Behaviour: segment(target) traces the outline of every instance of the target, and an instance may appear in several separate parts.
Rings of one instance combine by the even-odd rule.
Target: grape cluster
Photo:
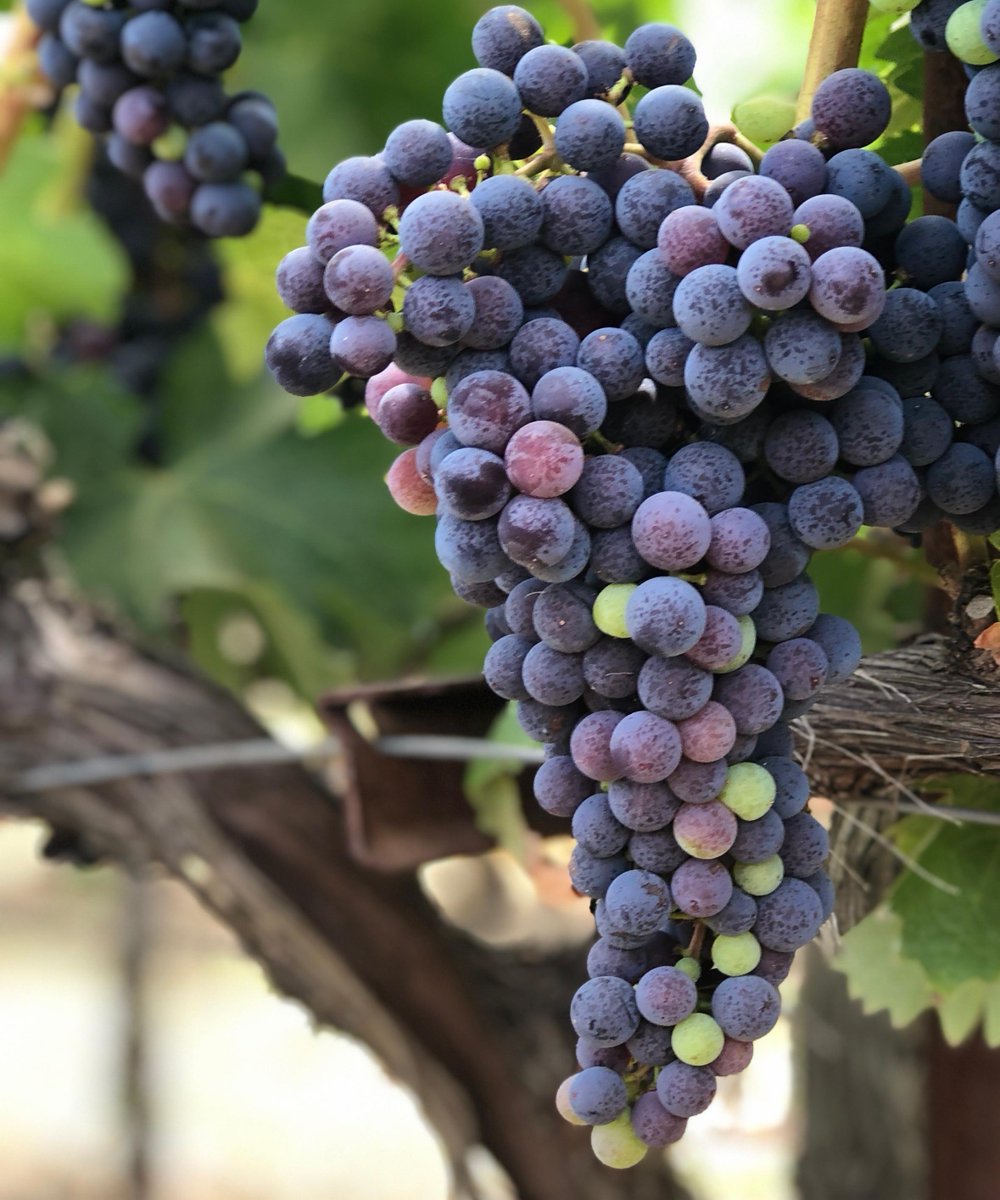
[[[818,88],[809,120],[763,155],[710,133],[699,96],[688,87],[696,52],[673,25],[645,24],[625,42],[553,46],[526,10],[503,5],[482,16],[472,35],[478,65],[446,89],[443,126],[413,120],[393,131],[380,155],[350,159],[332,169],[302,245],[278,265],[278,291],[293,313],[274,330],[265,357],[278,383],[297,396],[329,389],[345,373],[365,378],[368,414],[401,451],[386,477],[392,497],[411,514],[437,514],[436,551],[460,598],[487,609],[486,681],[547,751],[534,786],[543,809],[573,821],[572,885],[591,900],[599,935],[571,1010],[580,1070],[561,1086],[557,1103],[567,1120],[589,1125],[599,1160],[620,1168],[677,1139],[714,1096],[717,1077],[742,1070],[780,1012],[777,984],[832,910],[826,831],[808,811],[809,783],[792,756],[791,721],[807,712],[824,685],[846,679],[860,662],[860,639],[847,621],[822,613],[806,570],[813,551],[846,545],[866,523],[913,532],[946,513],[963,528],[1000,527],[991,446],[1000,390],[983,370],[986,340],[965,274],[968,243],[952,222],[932,216],[909,221],[909,184],[867,147],[885,131],[892,109],[886,86],[864,70],[838,70]]]
[[[261,208],[260,189],[248,180],[255,175],[264,184],[284,175],[284,162],[277,148],[277,120],[273,104],[257,92],[226,95],[220,77],[238,58],[241,48],[241,24],[254,13],[258,0],[110,0],[99,4],[80,0],[27,0],[27,12],[42,32],[38,50],[40,69],[57,90],[78,83],[74,114],[81,127],[106,138],[107,156],[118,170],[141,183],[157,215],[166,222],[190,226],[209,237],[244,236],[258,224]]]

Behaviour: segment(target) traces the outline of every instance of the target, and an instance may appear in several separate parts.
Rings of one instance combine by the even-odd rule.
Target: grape
[[[740,289],[748,301],[759,308],[777,311],[792,308],[809,293],[811,281],[810,257],[800,245],[788,237],[763,237],[752,243],[741,256],[737,272]]]
[[[827,163],[827,192],[850,201],[866,220],[881,212],[892,199],[895,173],[876,153],[862,149],[845,149],[834,155]]]
[[[456,78],[446,89],[443,100],[443,115],[446,126],[467,145],[491,148],[509,141],[517,131],[520,121],[522,102],[515,84],[505,75],[491,68],[481,67],[466,72]]]
[[[838,477],[832,476],[822,480],[797,487],[790,497],[788,504],[788,517],[794,532],[808,546],[818,549],[830,549],[845,545],[857,534],[863,521],[863,506],[860,496],[850,483]]]
[[[396,347],[395,334],[387,323],[374,316],[348,316],[336,325],[331,336],[330,349],[334,361],[343,371],[361,378],[367,378],[385,368],[392,360]],[[431,431],[427,427],[420,436],[413,439],[414,443]]]
[[[712,944],[711,954],[713,964],[718,971],[727,976],[735,977],[748,975],[758,965],[761,955],[761,948],[756,938],[748,932],[732,936],[722,935],[716,937]]]
[[[1000,323],[1000,283],[989,276],[978,262],[972,265],[967,274],[964,285],[965,294],[972,313],[980,320],[992,325]]]
[[[981,325],[975,332],[971,345],[971,356],[975,369],[981,377],[990,383],[995,384],[1000,383],[1000,371],[997,367],[995,353],[998,331],[985,325]]]
[[[524,107],[541,116],[556,117],[568,107],[586,96],[588,79],[587,70],[582,61],[573,51],[557,45],[550,44],[534,47],[520,59],[514,71],[514,82]]]
[[[672,871],[688,858],[685,852],[678,846],[671,829],[666,827],[652,830],[633,832],[628,842],[628,854],[637,867],[663,874]]]
[[[656,1084],[656,1097],[666,1111],[677,1117],[686,1118],[702,1113],[710,1104],[716,1093],[716,1076],[705,1066],[690,1066],[683,1062],[676,1061],[666,1065],[658,1074]]]
[[[326,391],[336,383],[341,373],[330,356],[330,341],[333,325],[324,315],[300,314],[286,319],[277,326],[268,340],[265,357],[268,369],[282,388],[294,395],[309,396]]]
[[[710,545],[712,530],[710,518],[698,501],[680,492],[661,492],[643,501],[637,510],[632,522],[632,535],[637,550],[648,563],[664,570],[678,570],[693,566],[703,558]]]
[[[278,132],[277,116],[275,108],[267,98],[254,93],[246,93],[234,100],[227,109],[226,118],[239,131],[246,141],[252,163],[266,159],[274,150]]]
[[[633,984],[644,974],[648,967],[648,955],[643,948],[629,950],[616,947],[605,937],[601,937],[591,947],[587,957],[587,966],[588,976],[592,978],[602,975],[615,975]]]
[[[676,327],[656,331],[647,343],[645,363],[647,372],[657,382],[670,387],[679,387],[683,385],[685,363],[694,344],[693,340]]]
[[[533,632],[552,648],[567,653],[581,653],[595,645],[600,639],[600,634],[591,616],[594,595],[592,590],[575,581],[549,587],[536,594],[530,608],[529,619]]]
[[[705,580],[702,586],[702,594],[707,605],[723,608],[737,618],[746,616],[753,612],[763,595],[764,584],[759,571],[755,570],[736,576],[711,569],[705,573]]]
[[[558,413],[563,410],[586,413],[588,418],[599,412],[603,421],[602,401],[606,405],[603,391],[592,377],[574,369],[580,341],[574,330],[560,319],[542,318],[525,323],[511,342],[511,370],[525,386],[534,389],[533,401],[536,405],[536,416],[542,419],[559,419]],[[569,426],[581,436],[592,430]]]
[[[619,526],[632,519],[643,498],[643,479],[635,466],[621,455],[599,455],[588,457],[583,464],[580,477],[568,499],[576,514],[590,526],[608,529]]]
[[[802,812],[785,821],[785,839],[780,852],[786,876],[806,879],[820,869],[829,855],[829,838],[827,832],[812,815],[806,812]]]
[[[629,832],[611,813],[606,796],[602,792],[587,798],[577,809],[573,816],[572,833],[577,842],[596,857],[608,857],[617,854],[624,849],[629,837]]]
[[[561,256],[541,245],[532,245],[505,253],[496,268],[496,274],[513,286],[525,305],[535,305],[544,303],[558,294],[566,282],[568,271],[565,261]]]
[[[656,578],[639,584],[629,598],[626,609],[626,622],[630,636],[637,644],[650,653],[672,656],[684,653],[695,645],[705,630],[705,606],[698,593],[689,583],[673,578]]]
[[[783,952],[791,952],[810,941],[818,931],[823,919],[821,902],[815,891],[800,879],[790,878],[782,881],[774,891],[758,900],[758,919],[754,932],[763,947]]]
[[[610,750],[618,769],[618,774],[633,782],[652,783],[664,780],[678,765],[681,755],[680,736],[672,723],[649,712],[639,712],[626,715],[616,726],[610,738]]]
[[[324,313],[330,306],[323,287],[323,267],[316,260],[309,247],[301,247],[288,252],[280,262],[276,271],[276,287],[284,305],[298,313]],[[180,215],[186,210],[194,185],[181,164],[157,162],[150,165],[144,177],[144,186],[157,211],[175,211]]]
[[[578,1036],[586,1037],[601,1045],[610,1046],[622,1044],[636,1031],[640,1019],[631,984],[614,976],[600,976],[586,982],[577,991],[572,999],[570,1011],[572,1025]]]
[[[679,29],[669,24],[650,23],[640,26],[630,34],[625,45],[625,60],[637,82],[648,88],[685,83],[692,75],[696,59],[694,47]]]
[[[994,142],[1000,136],[1000,122],[997,117],[998,87],[1000,73],[995,66],[978,72],[970,82],[965,95],[965,108],[968,124],[977,134]],[[961,200],[959,176],[961,161],[950,158],[938,166],[943,175],[942,186],[951,194],[960,192],[952,204]],[[970,139],[960,144],[964,156],[975,144],[975,139],[968,134],[961,132],[960,137]]]
[[[808,483],[823,479],[834,469],[840,453],[837,432],[829,420],[817,413],[804,409],[785,412],[772,423],[765,438],[764,455],[768,466],[781,478],[793,483]],[[796,559],[796,575],[805,563]],[[770,536],[768,542],[770,554]]]
[[[337,309],[355,316],[369,315],[388,306],[395,284],[392,266],[379,250],[371,246],[357,245],[338,251],[327,264],[324,275],[324,287],[330,300]]]
[[[79,0],[73,0],[62,11],[59,23],[59,37],[76,58],[86,58],[105,63],[113,61],[119,52],[119,38],[127,20],[124,13],[96,8]]]
[[[677,867],[671,879],[671,893],[676,908],[692,917],[710,917],[722,911],[731,899],[733,888],[732,876],[724,864],[718,861],[706,861],[689,859]]]
[[[984,43],[980,28],[980,18],[984,11],[987,0],[970,0],[970,2],[959,5],[948,19],[945,32],[947,46],[955,56],[964,62],[974,65],[982,65],[997,61],[998,56]]]
[[[630,1115],[627,1111],[611,1123],[593,1127],[591,1134],[591,1147],[595,1156],[602,1164],[611,1168],[626,1169],[635,1165],[643,1159],[647,1152],[647,1143],[640,1138],[632,1126]]]
[[[703,1013],[695,1013],[675,1025],[671,1041],[672,1048],[680,1063],[695,1067],[705,1066],[716,1058],[723,1048],[724,1040],[723,1032],[719,1025],[713,1018]]]
[[[616,1072],[606,1067],[595,1066],[584,1069],[569,1080],[566,1096],[569,1108],[583,1123],[596,1126],[609,1123],[627,1107],[627,1095],[624,1082]]]
[[[479,213],[483,223],[485,246],[502,250],[512,250],[531,245],[541,229],[543,216],[541,203],[537,192],[527,180],[511,175],[499,175],[484,180],[470,193],[470,201]]]
[[[614,638],[604,637],[585,652],[583,666],[585,683],[598,694],[610,699],[623,699],[635,695],[640,669],[647,660],[645,654],[629,642]]]
[[[635,315],[651,324],[653,330],[674,324],[674,302],[679,280],[666,269],[657,251],[651,249],[637,259],[630,268],[626,280],[626,295]]]
[[[386,484],[395,503],[405,511],[415,515],[430,515],[436,512],[437,502],[433,487],[421,476],[416,465],[417,450],[409,449],[400,454],[394,461],[386,475]]]
[[[774,1027],[780,1012],[780,998],[776,989],[764,979],[753,976],[740,976],[724,980],[717,988],[712,998],[712,1013],[725,1036],[741,1041],[752,1041],[762,1037]]]
[[[430,378],[434,378],[446,372],[446,386],[451,390],[459,380],[470,374],[483,369],[505,369],[508,364],[503,355],[484,355],[469,351],[457,356],[461,360],[455,368],[456,354],[455,347],[428,347],[405,330],[398,335],[393,361],[396,366],[410,374]]]
[[[755,968],[754,975],[764,979],[776,987],[788,977],[794,958],[794,953],[785,953],[771,950],[765,947],[762,951],[760,964]]]
[[[601,40],[586,40],[571,47],[584,64],[588,73],[587,91],[590,96],[604,95],[619,81],[625,70],[626,62],[624,51],[613,43]]]
[[[467,582],[485,582],[494,578],[505,565],[505,557],[498,540],[496,520],[467,521],[445,514],[439,518],[435,534],[435,549],[441,563],[450,573]]]
[[[960,172],[960,186],[964,197],[967,202],[989,212],[997,208],[1000,203],[1000,147],[988,140],[977,144],[965,157]]]
[[[552,566],[569,554],[574,540],[575,526],[572,512],[561,499],[541,499],[525,496],[515,496],[504,508],[499,519],[499,536],[505,553],[514,561],[531,570],[537,565]]]
[[[818,614],[818,599],[815,587],[807,575],[802,575],[788,583],[766,589],[765,594],[753,615],[753,621],[762,639],[776,642],[799,636],[805,632]]]
[[[948,514],[963,515],[974,512],[988,502],[994,494],[997,484],[993,467],[987,455],[976,446],[966,443],[953,443],[944,454],[926,470],[926,487],[929,498]]]
[[[959,355],[944,360],[931,390],[932,395],[954,419],[963,422],[978,423],[993,419],[1000,411],[1000,388],[981,377],[972,358],[967,355]]]
[[[384,163],[377,158],[357,156],[345,160],[333,168],[326,178],[323,189],[323,198],[325,202],[349,199],[366,206],[379,221],[387,209],[399,203],[398,187]]]
[[[644,171],[633,176],[622,186],[615,201],[615,215],[621,232],[634,244],[646,250],[657,247],[658,234],[663,222],[668,215],[694,202],[694,193],[687,181],[681,175],[669,170]]]
[[[807,199],[796,208],[793,217],[795,226],[805,226],[810,233],[803,246],[813,262],[831,249],[846,247],[860,247],[865,235],[865,225],[863,216],[852,201],[842,196],[823,194]]]
[[[629,310],[626,288],[626,282],[629,270],[642,253],[641,249],[624,237],[612,237],[598,250],[587,257],[587,283],[592,294],[602,307],[619,316],[624,316]]]
[[[654,156],[669,161],[683,159],[697,151],[707,136],[709,127],[700,98],[692,90],[673,84],[655,87],[641,98],[634,111],[633,118],[636,138]]]
[[[748,615],[736,618],[741,634],[741,644],[738,653],[727,662],[715,668],[717,674],[731,674],[747,664],[755,651],[757,639],[757,631],[755,623]],[[743,734],[738,731],[737,744],[743,738],[756,735]],[[736,748],[734,744],[734,753]]]
[[[614,203],[623,186],[636,174],[651,171],[650,165],[643,159],[634,154],[629,153],[621,155],[611,167],[598,171],[590,173],[592,178],[603,187]]]
[[[583,449],[575,435],[563,426],[549,420],[526,424],[512,436],[505,453],[507,472],[514,487],[529,496],[548,498],[566,493],[576,484],[584,467]]]
[[[558,117],[555,134],[555,145],[559,156],[576,170],[591,172],[611,167],[621,155],[625,141],[625,127],[621,116],[611,105],[595,99],[583,99],[570,104]]]
[[[460,449],[449,455],[437,468],[434,475],[434,486],[442,511],[465,520],[480,520],[497,515],[504,507],[511,495],[511,487],[505,470],[504,461],[489,451],[472,447]],[[383,405],[396,390],[392,389],[386,396]],[[432,417],[428,413],[428,419],[436,419],[436,408]],[[399,385],[406,388],[414,385]]]
[[[838,400],[831,410],[831,420],[838,437],[841,457],[850,464],[857,466],[870,466],[887,460],[897,451],[902,441],[904,426],[902,406],[894,396],[888,398],[879,387],[861,385]]]
[[[822,81],[812,99],[811,113],[816,129],[832,147],[838,150],[863,147],[873,142],[886,130],[891,114],[891,98],[885,85],[875,74],[855,68],[847,68],[834,72]]]
[[[129,178],[136,180],[142,180],[145,171],[153,161],[151,153],[143,146],[131,143],[118,133],[112,133],[106,140],[106,152],[109,163]]]
[[[593,792],[592,780],[584,776],[575,766],[572,758],[568,756],[556,756],[545,761],[538,767],[533,780],[534,795],[540,807],[553,816],[570,817],[582,801]]]
[[[715,180],[726,174],[737,172],[752,173],[754,169],[753,162],[749,155],[739,147],[731,143],[718,142],[711,148],[702,161],[701,168],[702,173],[708,180]]]
[[[877,351],[891,361],[913,362],[933,352],[940,341],[943,323],[933,298],[913,288],[899,288],[887,293],[884,312],[872,325],[868,335]]]
[[[38,50],[38,62],[42,73],[57,90],[67,87],[77,79],[78,59],[58,37],[51,33],[45,33],[39,41]]]
[[[149,77],[162,77],[170,74],[183,64],[187,49],[187,43],[183,29],[176,19],[165,12],[151,11],[135,16],[125,24],[121,31],[120,52],[126,66],[138,75]]]
[[[736,723],[737,731],[742,734],[751,735],[762,732],[774,724],[780,714],[783,703],[783,695],[779,683],[769,671],[757,664],[749,664],[716,680],[714,699],[729,709]],[[753,773],[748,771],[742,766],[735,779],[752,777]],[[737,815],[746,816],[741,811]]]
[[[708,442],[697,442],[681,448],[670,459],[664,475],[663,486],[666,491],[683,493],[697,500],[710,516],[738,504],[742,497],[746,482],[744,471],[735,455],[724,447]]]
[[[668,269],[674,274],[683,276],[700,267],[716,263],[724,263],[729,254],[730,247],[720,227],[714,211],[691,205],[684,205],[669,212],[664,218],[658,230],[657,247]],[[644,192],[654,190],[652,185],[645,185]]]
[[[736,884],[750,895],[757,898],[771,894],[780,884],[784,876],[784,866],[780,855],[775,854],[770,857],[755,863],[736,862],[733,867],[733,873]]]
[[[960,171],[963,160],[976,143],[974,136],[966,131],[953,130],[935,137],[925,148],[921,163],[921,180],[925,189],[937,199],[950,204],[958,204],[962,199],[962,191],[959,179]],[[974,79],[966,92],[966,110],[970,124],[974,126],[986,88],[977,88]],[[992,120],[992,114],[982,113]],[[985,72],[976,77],[981,79]]]
[[[704,708],[711,696],[713,683],[711,674],[692,663],[669,658],[665,659],[652,657],[644,663],[638,677],[638,695],[645,707],[657,715],[673,721],[681,721],[693,716]]]
[[[871,324],[881,315],[886,297],[883,273],[877,261],[865,251],[854,247],[840,247],[828,251],[815,260],[809,297],[813,306],[820,315],[837,324],[864,327]]]
[[[459,272],[470,264],[483,245],[483,224],[477,209],[468,201],[453,193],[437,191],[417,197],[405,210],[399,224],[400,249],[415,265],[428,272],[443,275]]]
[[[287,254],[279,266],[276,279],[279,293],[287,306],[297,312],[321,313],[330,308],[322,286],[322,271],[306,246]],[[158,216],[163,220],[178,223],[185,223],[189,213],[191,200],[197,184],[181,163],[153,160],[143,173],[143,188]]]
[[[541,194],[543,217],[541,239],[547,247],[560,255],[585,255],[599,248],[606,240],[613,224],[613,211],[611,203],[604,190],[588,178],[565,174],[548,183]]]
[[[741,250],[763,237],[772,236],[788,236],[793,223],[793,205],[788,193],[780,183],[764,176],[755,176],[737,180],[726,189],[713,211],[723,234],[732,245]]]
[[[27,14],[33,23],[41,29],[53,33],[57,31],[63,10],[67,7],[69,0],[27,0],[25,7]]]
[[[159,91],[147,84],[128,89],[113,103],[112,118],[115,131],[128,142],[137,145],[149,146],[167,131],[170,121],[166,100]]]
[[[378,242],[378,225],[370,210],[364,205],[353,199],[339,199],[322,205],[310,218],[306,229],[307,242],[316,259],[324,265],[339,251],[354,245],[376,246]]]
[[[730,850],[734,859],[745,864],[757,864],[765,861],[777,853],[783,842],[785,834],[782,818],[776,810],[778,794],[773,805],[761,816],[752,820],[739,820],[737,836]],[[742,930],[716,928],[716,932],[727,933],[742,932]],[[752,921],[745,928],[750,929]]]
[[[427,346],[440,347],[456,344],[470,329],[475,319],[476,307],[473,293],[463,284],[459,276],[441,277],[427,275],[416,280],[407,290],[403,306],[404,321],[407,330]],[[388,268],[388,275],[383,278],[390,297],[394,285],[392,267],[379,251],[371,250]],[[368,247],[352,247],[337,254],[326,270],[331,273],[341,256],[369,251]]]
[[[633,394],[641,382],[644,374],[644,356],[641,348],[635,338],[624,330],[612,327],[604,327],[591,332],[580,344],[577,356],[577,365],[591,374],[601,386],[608,400],[621,400]]]
[[[896,240],[895,249],[898,269],[903,272],[913,286],[925,290],[944,282],[961,278],[965,268],[968,249],[964,238],[951,221],[939,216],[922,216],[906,225]]]
[[[749,327],[752,317],[752,311],[741,289],[735,268],[716,264],[697,268],[682,279],[676,288],[673,306],[677,325],[691,339],[706,346],[722,346],[740,337]]]
[[[719,858],[729,850],[735,840],[737,829],[736,819],[732,812],[720,802],[714,800],[702,805],[683,805],[677,813],[673,822],[673,832],[679,846],[695,859],[712,860]]]
[[[522,680],[522,670],[524,659],[533,644],[522,638],[512,634],[498,639],[489,649],[484,660],[483,674],[486,682],[493,692],[507,700],[520,700],[527,699],[529,694]]]
[[[515,379],[500,371],[487,370],[473,373],[461,381],[451,392],[448,403],[448,420],[453,432],[462,442],[501,454],[515,431],[531,420],[530,400],[523,386]]]
[[[730,767],[719,798],[724,805],[743,821],[753,821],[763,816],[773,804],[776,796],[776,785],[774,779],[766,769],[755,763],[743,762]],[[764,672],[763,668],[757,667],[757,672]]]
[[[587,715],[574,728],[571,737],[571,749],[573,761],[580,772],[592,779],[604,782],[611,782],[621,777],[621,772],[611,753],[610,740],[616,726],[623,718],[622,714],[611,711],[602,711]]]
[[[739,1041],[726,1037],[723,1049],[717,1059],[708,1065],[717,1076],[728,1076],[738,1074],[747,1068],[752,1060],[753,1054],[753,1048],[752,1043]]]
[[[451,143],[445,130],[440,125],[427,120],[419,119],[405,122],[394,129],[388,137],[383,154],[383,159],[392,176],[399,182],[413,187],[424,187],[437,181],[449,170],[453,156]]]
[[[727,345],[714,347],[695,344],[686,361],[684,378],[691,406],[702,418],[721,424],[728,424],[741,420],[751,413],[766,395],[771,378],[764,352],[758,340],[747,333]]]
[[[767,556],[771,543],[770,532],[766,523],[758,514],[747,508],[733,507],[711,517],[711,541],[705,556],[708,563],[715,569],[732,574],[740,574],[757,568]]]
[[[714,933],[729,936],[736,936],[749,930],[756,919],[756,903],[753,898],[739,889],[733,889],[732,895],[728,903],[721,911],[706,919],[705,923]],[[746,825],[745,821],[737,824]]]
[[[864,521],[867,525],[890,527],[902,526],[913,515],[922,498],[922,489],[919,479],[908,461],[899,454],[881,464],[862,469],[853,476],[852,483],[862,500]]]
[[[519,60],[529,50],[542,44],[544,37],[542,29],[534,17],[524,9],[514,5],[502,5],[490,9],[476,22],[472,35],[472,48],[477,61],[482,67],[500,71],[508,75],[512,74]]]
[[[706,608],[706,629],[698,642],[686,655],[688,660],[709,671],[724,670],[741,651],[743,639],[742,629],[739,620],[732,614],[723,608],[708,604]],[[711,758],[723,757],[731,747],[727,746],[725,751],[712,755]],[[697,759],[701,757],[685,748],[685,752],[689,757]]]
[[[778,680],[787,699],[804,700],[813,696],[826,681],[829,665],[825,652],[818,644],[807,638],[794,638],[773,647],[767,659],[767,667]]]
[[[236,61],[240,53],[242,40],[238,24],[224,12],[204,14],[186,22],[185,29],[188,38],[187,51],[187,64],[193,72],[207,76],[218,75]]]
[[[374,418],[382,433],[390,440],[402,445],[416,445],[435,430],[439,415],[437,408],[429,392],[421,384],[408,382],[395,385],[382,395]],[[436,471],[436,479],[444,478],[443,469]],[[492,514],[482,512],[483,516]]]
[[[930,289],[928,295],[934,300],[942,322],[942,333],[937,349],[940,354],[951,355],[965,352],[977,328],[978,322],[969,305],[964,285],[958,281],[947,281]]]
[[[555,707],[571,704],[582,697],[584,690],[581,659],[579,655],[565,654],[555,650],[540,641],[530,649],[525,658],[522,669],[523,683],[531,698],[541,703]]]
[[[593,618],[598,628],[611,637],[624,639],[629,636],[625,620],[627,604],[635,588],[635,584],[613,584],[603,588],[596,598],[593,610]]]
[[[778,141],[764,155],[759,168],[761,176],[773,179],[787,191],[794,205],[799,205],[824,191],[826,180],[826,161],[820,150],[809,142],[794,140]]]
[[[639,1096],[633,1104],[631,1117],[633,1129],[638,1138],[649,1147],[661,1148],[674,1143],[680,1139],[686,1129],[687,1119],[677,1117],[666,1111],[655,1093],[651,1091]]]
[[[641,1019],[637,1032],[626,1042],[626,1047],[631,1057],[638,1063],[644,1065],[662,1066],[675,1059],[670,1045],[671,1037],[670,1028]]]

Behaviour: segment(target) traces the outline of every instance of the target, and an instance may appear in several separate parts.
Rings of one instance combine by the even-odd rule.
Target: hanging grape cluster
[[[733,130],[711,130],[691,80],[696,51],[676,27],[644,24],[624,44],[551,45],[530,13],[510,5],[491,9],[473,29],[475,66],[446,89],[442,125],[415,119],[395,129],[380,154],[335,165],[302,245],[279,264],[277,290],[292,312],[269,339],[266,361],[279,384],[297,396],[327,391],[346,373],[367,379],[368,414],[401,451],[386,479],[394,499],[411,514],[436,514],[436,550],[459,596],[488,610],[485,679],[547,751],[534,786],[543,809],[573,821],[572,885],[591,900],[599,936],[571,1008],[579,1069],[560,1088],[556,1104],[570,1122],[589,1125],[597,1158],[620,1168],[675,1140],[714,1097],[717,1077],[741,1071],[780,1014],[779,983],[833,908],[826,832],[808,810],[809,783],[794,759],[790,723],[859,664],[860,639],[846,620],[822,614],[807,567],[813,551],[846,546],[866,524],[916,534],[944,516],[973,534],[1000,527],[995,458],[1000,440],[1000,144],[1000,65],[976,72],[969,88],[971,133],[947,134],[929,147],[922,174],[930,193],[963,205],[958,224],[938,215],[912,219],[908,180],[870,149],[891,120],[891,97],[879,78],[853,67],[833,73],[817,90],[809,119],[761,156]],[[933,2],[933,25],[957,8]],[[913,32],[929,37],[919,5]],[[1000,3],[975,6],[985,21]]]
[[[39,45],[40,70],[57,90],[79,84],[73,112],[79,125],[97,135],[106,135],[106,154],[116,168],[141,184],[161,220],[190,226],[211,237],[244,236],[257,225],[261,209],[260,190],[246,176],[265,183],[281,177],[285,165],[276,147],[277,121],[273,105],[260,93],[225,94],[220,77],[239,58],[242,42],[240,25],[255,12],[258,0],[112,0],[97,4],[78,0],[27,0],[27,13],[43,32]]]

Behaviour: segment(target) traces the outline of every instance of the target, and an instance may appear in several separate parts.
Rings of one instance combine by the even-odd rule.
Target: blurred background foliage
[[[0,411],[35,422],[52,445],[51,473],[71,480],[76,498],[63,517],[50,559],[90,598],[141,635],[183,645],[211,675],[241,693],[260,680],[278,680],[303,698],[352,679],[478,671],[486,644],[480,613],[455,599],[432,551],[433,522],[396,511],[381,480],[394,454],[365,416],[328,397],[296,402],[279,390],[262,371],[262,349],[271,328],[285,315],[272,287],[273,267],[285,252],[302,242],[305,216],[291,209],[272,207],[253,237],[218,245],[222,300],[170,346],[153,378],[136,385],[138,348],[120,340],[122,300],[130,285],[125,213],[111,213],[112,232],[90,209],[93,146],[64,105],[30,118],[0,180],[0,206],[7,234],[0,243]],[[343,156],[377,151],[394,124],[414,116],[440,117],[440,97],[450,80],[473,64],[468,33],[488,0],[369,0],[361,6],[298,0],[294,6],[265,2],[245,29],[246,49],[229,81],[231,90],[254,88],[272,96],[281,117],[283,146],[293,173],[318,181]],[[643,20],[676,20],[701,50],[696,79],[711,117],[724,120],[739,101],[766,93],[793,99],[802,73],[813,6],[800,0],[601,0],[593,6],[606,35],[620,39]],[[815,564],[826,607],[855,619],[870,651],[891,644],[920,620],[919,565],[902,549],[886,560],[848,549]],[[896,161],[912,156],[917,110],[909,35],[892,63],[875,58],[889,33],[890,19],[875,17],[866,36],[865,63],[891,76],[899,103],[885,152]],[[191,305],[190,291],[214,287],[206,275],[169,275],[179,247],[168,239],[152,255],[179,290],[165,304]],[[554,40],[573,41],[575,3],[540,0],[532,6]]]

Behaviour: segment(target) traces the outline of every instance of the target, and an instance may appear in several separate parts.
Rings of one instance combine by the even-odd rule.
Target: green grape
[[[717,970],[728,976],[748,975],[759,963],[761,956],[761,946],[752,933],[747,932],[734,936],[718,935],[712,943],[711,954],[712,960]]]
[[[806,244],[811,236],[811,232],[808,225],[800,223],[792,226],[790,233],[791,238],[800,244]]]
[[[438,377],[433,382],[431,388],[431,396],[435,403],[439,409],[444,409],[447,404],[447,385],[444,377]]]
[[[702,970],[700,962],[696,959],[689,956],[686,956],[681,958],[674,964],[678,970],[689,976],[693,981],[697,982],[701,976]]]
[[[558,1112],[568,1123],[582,1127],[586,1122],[579,1118],[573,1110],[569,1102],[569,1089],[572,1082],[572,1077],[566,1079],[560,1084],[555,1097],[555,1104]]]
[[[648,1150],[646,1144],[639,1139],[632,1128],[630,1108],[626,1108],[624,1112],[612,1122],[593,1127],[591,1135],[591,1147],[596,1158],[606,1166],[618,1169],[624,1169],[634,1166],[644,1158]]]
[[[962,61],[971,65],[985,65],[998,61],[998,56],[983,42],[980,30],[980,20],[988,0],[969,0],[954,11],[948,20],[946,28],[946,41],[951,52]]]
[[[732,115],[733,122],[744,135],[759,146],[766,146],[781,140],[795,124],[795,104],[791,101],[780,97],[762,96],[741,102],[734,107]]]
[[[751,896],[763,896],[775,891],[784,878],[784,862],[778,854],[760,863],[748,864],[738,862],[733,864],[733,875],[736,885]]]
[[[871,7],[879,12],[895,15],[901,15],[910,11],[917,6],[920,0],[870,0]]]
[[[733,672],[747,663],[753,654],[756,647],[757,638],[756,627],[750,616],[741,616],[737,618],[740,627],[742,638],[742,646],[734,658],[721,667],[716,669],[715,674],[727,674]]]
[[[632,584],[613,584],[607,586],[598,594],[593,607],[593,620],[599,630],[611,637],[627,639],[629,635],[625,620],[625,612],[628,601],[638,585]]]
[[[727,777],[719,796],[720,801],[738,817],[747,821],[755,820],[762,816],[772,807],[776,794],[775,780],[766,769],[752,762],[733,764],[727,772]]]
[[[724,1042],[724,1036],[721,1028],[710,1015],[699,1013],[694,1013],[674,1026],[671,1041],[672,1050],[680,1061],[693,1066],[705,1066],[714,1060],[722,1050]]]

